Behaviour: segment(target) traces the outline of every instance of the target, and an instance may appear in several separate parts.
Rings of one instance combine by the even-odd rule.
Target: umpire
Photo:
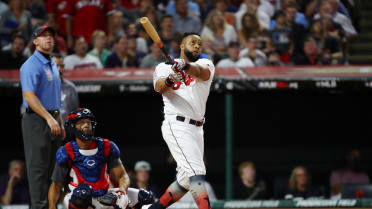
[[[55,154],[58,147],[65,132],[61,122],[60,110],[61,106],[61,82],[56,64],[52,60],[50,55],[54,48],[54,37],[55,33],[54,29],[48,26],[42,26],[35,29],[32,35],[33,43],[36,49],[34,53],[21,67],[20,72],[20,76],[23,98],[23,103],[26,108],[26,112],[23,116],[22,121],[22,127],[24,147],[27,170],[31,201],[31,209],[47,209],[48,205],[47,201],[48,191],[51,176],[55,162]]]

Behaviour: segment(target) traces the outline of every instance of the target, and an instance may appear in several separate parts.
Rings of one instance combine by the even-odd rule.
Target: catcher
[[[152,203],[154,200],[152,193],[144,190],[129,188],[130,181],[125,169],[120,159],[120,153],[119,149],[115,143],[106,139],[94,136],[94,131],[97,124],[94,115],[89,109],[83,108],[79,108],[67,115],[65,124],[68,142],[63,146],[58,149],[56,156],[57,161],[52,176],[52,183],[49,189],[48,197],[49,203],[49,209],[56,209],[56,204],[58,200],[63,186],[69,184],[66,189],[70,191],[64,196],[63,203],[66,209],[86,209],[90,207],[98,209],[108,209],[113,207],[116,209],[124,209],[128,206],[130,207],[139,208],[143,205]],[[109,171],[116,179],[119,185],[119,188],[110,188]]]

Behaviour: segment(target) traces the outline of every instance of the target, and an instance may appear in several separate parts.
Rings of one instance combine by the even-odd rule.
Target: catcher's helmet
[[[91,186],[87,184],[79,184],[73,191],[71,197],[69,201],[69,209],[87,209],[90,205],[92,208],[96,208],[92,205],[92,194],[93,190]]]
[[[78,139],[87,140],[86,141],[94,139],[94,134],[95,128],[97,124],[95,117],[91,111],[89,109],[85,108],[79,108],[69,113],[66,117],[65,128],[67,135],[71,139],[75,139],[70,137],[76,137],[80,138]],[[85,133],[82,131],[76,129],[75,125],[78,120],[82,119],[84,118],[89,118],[91,121],[92,125],[92,129],[89,133]]]

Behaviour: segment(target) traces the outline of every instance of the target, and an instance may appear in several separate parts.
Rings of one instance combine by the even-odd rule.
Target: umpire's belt
[[[54,117],[59,115],[60,111],[58,110],[47,110],[53,117],[54,115]],[[32,114],[37,112],[34,112],[31,108],[27,107],[29,108],[26,108],[26,113]]]
[[[204,120],[200,121],[195,120],[190,118],[189,123],[190,124],[197,126],[202,126],[204,124]],[[183,122],[185,122],[186,118],[182,116],[176,116],[176,120]]]

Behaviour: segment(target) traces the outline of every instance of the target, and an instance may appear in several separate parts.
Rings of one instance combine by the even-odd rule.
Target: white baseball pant
[[[189,123],[190,118],[185,117],[185,121],[184,122],[176,120],[176,115],[166,115],[161,128],[163,137],[168,146],[171,153],[173,157],[177,163],[177,182],[186,189],[189,190],[189,177],[197,175],[206,175],[206,170],[205,165],[203,160],[204,150],[203,126],[196,126]]]

